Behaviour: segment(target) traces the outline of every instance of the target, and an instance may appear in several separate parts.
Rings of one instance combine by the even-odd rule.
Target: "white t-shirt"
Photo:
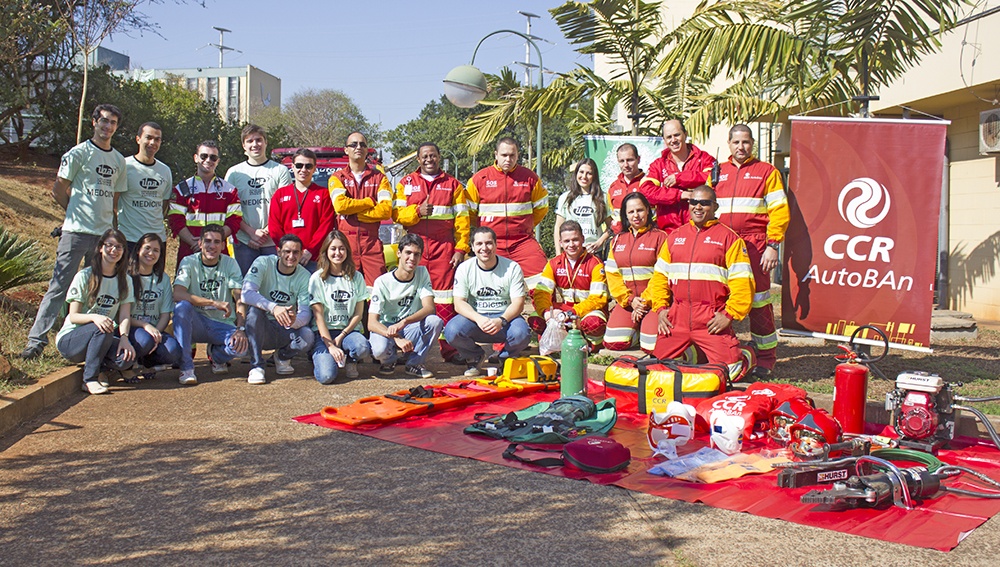
[[[81,304],[80,314],[100,314],[116,320],[121,303],[134,303],[134,297],[131,278],[126,278],[128,290],[124,298],[119,302],[119,293],[118,281],[116,277],[102,277],[95,304],[88,304],[88,284],[93,267],[87,267],[76,274],[67,292],[66,303],[77,302]],[[57,341],[68,332],[79,326],[70,322],[70,318],[66,317],[63,325],[56,337]]]
[[[584,244],[589,244],[594,242],[599,238],[603,231],[600,227],[601,223],[604,219],[596,219],[595,214],[596,207],[590,194],[582,194],[571,203],[567,205],[568,193],[563,193],[557,201],[556,214],[567,220],[573,220],[579,223],[583,231]]]
[[[412,279],[406,282],[398,280],[396,276],[397,270],[379,276],[374,282],[371,296],[370,313],[379,314],[379,320],[383,325],[390,326],[421,309],[423,297],[433,297],[428,270],[423,266],[417,266]]]
[[[245,277],[243,283],[244,289],[249,283],[257,288],[257,292],[270,304],[266,306],[267,315],[270,319],[274,319],[272,308],[279,306],[285,307],[293,306],[300,310],[308,311],[311,300],[309,289],[310,272],[300,265],[295,265],[295,271],[291,274],[283,274],[278,271],[279,257],[274,255],[264,255],[254,260]],[[252,304],[248,297],[244,297],[243,302]],[[265,308],[259,304],[258,307]]]
[[[62,226],[63,231],[97,235],[101,235],[112,226],[114,213],[113,194],[125,192],[127,188],[127,180],[125,159],[116,149],[104,150],[95,145],[90,139],[70,149],[63,155],[57,176],[70,181],[70,191],[65,220]]]
[[[154,276],[152,274],[145,276],[138,276],[141,282],[142,291],[138,293],[131,315],[135,319],[157,326],[162,315],[172,313],[174,307],[172,285],[169,277],[165,274],[158,282],[154,282]]]
[[[293,179],[287,167],[271,159],[259,165],[253,165],[245,161],[230,167],[224,179],[236,187],[240,200],[244,221],[253,228],[259,229],[267,226],[269,215],[269,203],[277,189],[293,183]],[[249,235],[239,230],[235,236],[241,242],[245,244],[249,242]],[[273,240],[268,239],[265,246],[274,246]]]
[[[351,279],[341,276],[330,276],[324,280],[321,279],[321,272],[317,271],[309,279],[309,290],[312,297],[312,304],[322,304],[324,308],[324,317],[327,328],[331,331],[337,331],[344,330],[354,313],[358,303],[366,300],[369,296],[363,276],[357,270]],[[314,320],[313,326],[315,330],[316,325]]]
[[[118,219],[119,229],[125,236],[127,241],[137,243],[145,233],[155,233],[165,240],[166,238],[164,222],[163,201],[171,199],[172,193],[172,175],[169,168],[163,163],[157,160],[151,165],[140,162],[134,155],[125,159],[127,175],[127,190],[120,197],[118,203]]]
[[[501,315],[510,305],[513,298],[523,297],[527,295],[525,282],[522,269],[518,264],[504,257],[497,256],[497,263],[491,270],[485,270],[478,265],[478,259],[474,257],[462,263],[456,270],[454,296],[464,298],[476,312],[485,315]]]

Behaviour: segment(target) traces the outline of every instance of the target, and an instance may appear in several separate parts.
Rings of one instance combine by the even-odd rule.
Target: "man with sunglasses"
[[[379,238],[379,228],[382,221],[390,218],[392,210],[392,190],[386,175],[367,162],[368,148],[366,137],[361,132],[353,132],[347,137],[346,150],[349,160],[349,165],[333,173],[328,182],[334,209],[337,215],[336,225],[347,236],[358,266],[370,291],[376,278],[386,272],[382,243]]]
[[[779,263],[778,247],[784,238],[790,217],[789,207],[780,172],[771,164],[758,160],[753,153],[754,140],[751,129],[745,124],[736,124],[729,131],[730,159],[720,164],[720,171],[716,190],[719,197],[719,221],[734,230],[746,242],[755,281],[755,290],[750,315],[751,336],[757,351],[757,367],[751,370],[756,379],[768,380],[776,361],[777,338],[770,290],[771,282],[770,273]]]
[[[243,217],[240,229],[236,234],[234,245],[234,256],[245,276],[254,260],[262,255],[273,255],[277,253],[275,242],[268,232],[269,206],[274,194],[278,188],[291,184],[293,179],[287,167],[271,159],[268,154],[266,132],[262,127],[254,124],[247,124],[241,132],[242,143],[247,160],[233,166],[226,172],[225,179],[236,187],[240,196]]]
[[[207,140],[199,144],[194,155],[194,161],[197,167],[196,175],[183,180],[174,187],[172,200],[169,207],[168,221],[172,234],[178,238],[179,242],[177,261],[200,250],[200,237],[203,227],[210,224],[222,225],[224,229],[224,242],[239,230],[242,222],[242,210],[237,190],[232,184],[215,175],[219,159],[219,150],[215,141]],[[224,245],[223,254],[227,253]]]
[[[301,240],[303,249],[299,263],[305,267],[310,273],[316,270],[317,262],[321,252],[320,247],[325,237],[334,227],[334,208],[328,191],[312,181],[316,169],[317,157],[313,151],[302,147],[293,155],[294,183],[280,188],[274,193],[271,202],[267,227],[271,238],[277,240],[288,234],[294,234]]]
[[[695,345],[706,355],[708,362],[728,365],[731,377],[738,374],[741,355],[739,344],[730,322],[735,319],[743,319],[750,311],[754,282],[745,243],[731,228],[719,223],[715,216],[718,205],[714,190],[706,185],[693,190],[688,202],[690,221],[671,232],[657,260],[649,287],[653,311],[657,313],[658,334],[653,353],[657,358],[678,358],[690,345]]]
[[[113,225],[114,196],[127,190],[127,178],[125,158],[111,146],[111,140],[122,120],[122,113],[115,105],[101,103],[93,110],[92,121],[94,132],[93,137],[75,146],[63,155],[52,192],[53,199],[66,211],[57,248],[54,271],[28,337],[27,345],[20,355],[21,359],[33,359],[40,355],[48,341],[47,335],[58,317],[71,283],[82,262],[95,247],[102,234]]]

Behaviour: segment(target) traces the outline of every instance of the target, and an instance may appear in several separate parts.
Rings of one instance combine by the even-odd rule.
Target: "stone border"
[[[46,409],[60,402],[75,393],[80,393],[80,385],[82,381],[82,366],[69,366],[56,371],[39,379],[33,384],[17,389],[5,394],[0,395],[0,437],[5,436],[20,425],[36,417]]]

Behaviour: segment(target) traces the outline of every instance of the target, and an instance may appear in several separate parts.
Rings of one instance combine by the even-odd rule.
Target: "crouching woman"
[[[88,266],[76,274],[67,292],[68,314],[56,339],[57,350],[68,360],[75,363],[84,362],[83,390],[91,394],[107,394],[107,382],[100,377],[102,369],[128,370],[135,361],[135,351],[128,338],[131,308],[134,303],[133,287],[126,271],[125,236],[117,230],[109,229],[100,238],[93,252]]]

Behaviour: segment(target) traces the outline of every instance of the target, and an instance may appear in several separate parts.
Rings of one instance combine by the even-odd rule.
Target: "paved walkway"
[[[416,450],[358,436],[295,423],[289,418],[369,395],[415,385],[413,380],[372,378],[374,367],[362,365],[362,379],[325,387],[306,377],[280,378],[263,387],[245,384],[246,364],[236,364],[240,376],[213,377],[201,366],[202,385],[179,387],[172,371],[151,382],[113,387],[111,396],[76,396],[67,407],[21,429],[20,439],[0,438],[0,565],[98,564],[410,564],[443,565],[496,564],[579,565],[993,565],[1000,548],[1000,522],[994,519],[973,533],[953,552],[944,554],[605,487]],[[442,381],[458,367],[440,364],[431,367]]]

